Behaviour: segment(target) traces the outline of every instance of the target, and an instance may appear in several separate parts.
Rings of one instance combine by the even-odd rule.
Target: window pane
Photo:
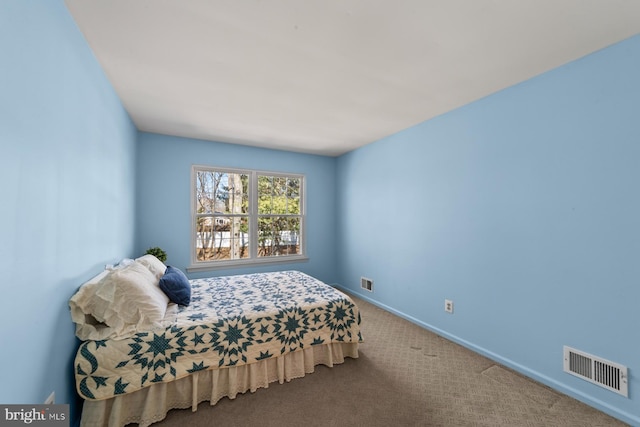
[[[300,218],[283,217],[276,216],[272,217],[261,217],[259,220],[259,241],[258,256],[262,257],[273,256],[300,254]]]
[[[287,214],[287,200],[286,195],[287,185],[287,179],[283,177],[275,177],[274,180],[272,200],[272,214]]]
[[[248,185],[249,179],[247,174],[227,174],[227,183],[225,197],[225,202],[226,212],[236,214],[244,214],[248,213]]]
[[[273,180],[273,197],[276,198],[285,198],[286,196],[287,184],[287,178],[285,177],[274,177]]]
[[[264,176],[258,176],[258,214],[270,214],[272,211],[272,200],[273,186],[272,177]]]
[[[271,217],[262,217],[258,219],[258,256],[270,256],[272,253],[273,249],[272,249],[274,241],[273,238],[273,223]]]
[[[247,258],[249,257],[248,217],[207,216],[198,218],[197,223],[196,249],[197,261],[224,260]]]
[[[288,218],[287,223],[286,229],[281,231],[281,250],[282,254],[291,255],[296,254],[300,254],[300,238],[299,234],[300,230],[300,218]]]
[[[298,214],[301,212],[300,205],[300,188],[301,180],[298,178],[263,176],[258,176],[258,214]]]
[[[301,211],[300,206],[300,179],[296,178],[289,178],[287,184],[288,213],[291,214],[300,214]]]
[[[196,175],[196,183],[197,213],[245,214],[248,213],[248,186],[249,180],[248,175],[213,171],[198,171]]]

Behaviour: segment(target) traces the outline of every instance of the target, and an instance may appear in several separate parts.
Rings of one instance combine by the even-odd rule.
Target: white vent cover
[[[564,371],[600,386],[604,388],[622,395],[628,398],[627,367],[589,354],[564,345]]]
[[[373,280],[369,279],[365,277],[361,277],[361,288],[362,288],[371,292],[373,292]]]

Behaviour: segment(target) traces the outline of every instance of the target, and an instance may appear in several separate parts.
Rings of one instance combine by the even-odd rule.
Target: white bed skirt
[[[253,392],[260,388],[268,388],[270,382],[279,381],[280,384],[313,372],[316,365],[322,364],[330,367],[344,362],[345,357],[358,358],[358,343],[332,343],[324,345],[318,345],[278,357],[230,368],[201,371],[169,383],[159,383],[137,391],[105,400],[97,401],[88,400],[84,402],[81,423],[81,427],[120,427],[132,423],[136,423],[143,427],[162,420],[170,409],[181,409],[190,407],[195,412],[199,403],[207,400],[213,406],[223,397],[235,398],[238,393]]]

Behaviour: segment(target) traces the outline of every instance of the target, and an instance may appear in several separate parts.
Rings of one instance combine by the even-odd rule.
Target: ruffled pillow
[[[127,337],[139,331],[150,330],[162,327],[169,299],[158,286],[159,281],[149,268],[140,262],[135,262],[122,268],[114,270],[107,270],[84,284],[70,300],[71,316],[76,325],[76,335],[82,340],[97,340]]]
[[[150,254],[147,254],[143,256],[136,259],[136,261],[144,265],[155,275],[158,280],[162,277],[166,270],[166,265],[156,257]]]

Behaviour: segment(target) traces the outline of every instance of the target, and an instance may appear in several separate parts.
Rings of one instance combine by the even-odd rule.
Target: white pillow
[[[76,335],[83,340],[98,340],[110,338],[122,338],[131,335],[136,332],[150,330],[163,327],[163,321],[169,300],[158,286],[158,278],[145,266],[137,261],[127,266],[116,270],[106,271],[83,285],[70,301],[72,318],[76,324]]]
[[[166,265],[156,257],[150,254],[147,254],[143,256],[136,259],[136,261],[146,266],[156,277],[159,281],[164,274],[166,270]]]
[[[127,258],[126,258],[122,260],[117,264],[113,265],[107,265],[105,269],[110,270],[115,270],[123,268],[129,265],[134,262],[135,262],[135,260]]]
[[[76,334],[79,338],[84,340],[91,339],[102,339],[111,332],[109,326],[99,321],[92,315],[87,307],[90,303],[96,287],[100,281],[110,273],[111,271],[105,270],[82,285],[78,291],[73,295],[69,302],[72,320],[76,325]]]

